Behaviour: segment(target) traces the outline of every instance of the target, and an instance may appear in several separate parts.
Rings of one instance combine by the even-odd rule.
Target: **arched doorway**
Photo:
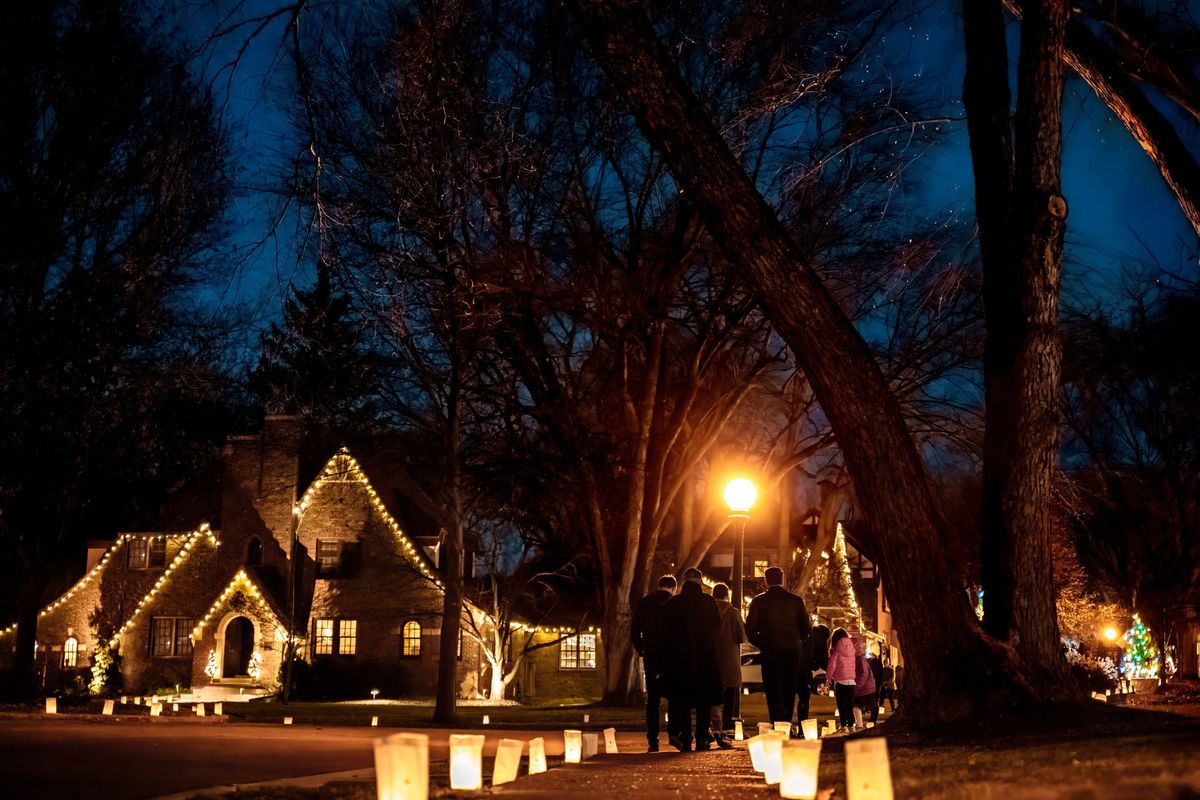
[[[244,677],[248,675],[248,667],[254,648],[254,625],[246,616],[237,616],[229,621],[224,631],[224,644],[222,677],[227,678]]]

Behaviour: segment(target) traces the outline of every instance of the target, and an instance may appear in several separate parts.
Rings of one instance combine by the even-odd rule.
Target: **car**
[[[762,653],[756,649],[742,654],[741,659],[741,672],[743,692],[747,694],[763,691],[762,672]],[[813,672],[810,684],[810,693],[816,693],[818,688],[824,683],[826,675],[824,668]]]

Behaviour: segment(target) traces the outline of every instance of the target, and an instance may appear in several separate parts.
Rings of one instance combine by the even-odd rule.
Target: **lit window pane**
[[[76,667],[77,663],[78,643],[74,637],[70,637],[65,641],[63,649],[63,667],[70,668]]]
[[[319,619],[315,621],[314,651],[316,655],[333,654],[333,640],[334,628],[332,619]]]
[[[339,645],[338,652],[342,655],[353,655],[356,651],[356,621],[352,620],[341,620],[339,624]]]
[[[171,656],[174,631],[174,618],[167,617],[165,618],[154,618],[151,631],[152,640],[151,645],[151,651],[153,656]]]
[[[420,623],[416,621],[409,621],[403,626],[402,633],[402,655],[406,657],[415,657],[420,655],[421,647],[421,637],[422,633]]]

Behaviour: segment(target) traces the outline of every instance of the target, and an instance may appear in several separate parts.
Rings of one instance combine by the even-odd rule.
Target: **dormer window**
[[[316,569],[316,577],[326,579],[354,577],[358,573],[361,557],[361,545],[360,541],[326,540],[318,540],[315,553]]]
[[[167,542],[165,537],[141,537],[130,539],[127,553],[127,566],[131,569],[151,569],[165,567],[166,561]]]
[[[262,563],[263,551],[262,541],[256,536],[252,536],[247,544],[245,562],[246,565],[258,565]]]

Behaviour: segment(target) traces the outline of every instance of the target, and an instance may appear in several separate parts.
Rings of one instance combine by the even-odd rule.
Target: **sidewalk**
[[[543,800],[576,796],[588,798],[635,798],[639,800],[662,800],[677,798],[692,800],[723,800],[727,798],[779,798],[778,786],[767,787],[761,776],[753,770],[748,751],[740,747],[731,751],[714,750],[696,753],[679,753],[666,748],[660,753],[598,755],[579,765],[564,765],[541,774],[521,777],[515,783],[494,789],[493,794],[512,800]]]

